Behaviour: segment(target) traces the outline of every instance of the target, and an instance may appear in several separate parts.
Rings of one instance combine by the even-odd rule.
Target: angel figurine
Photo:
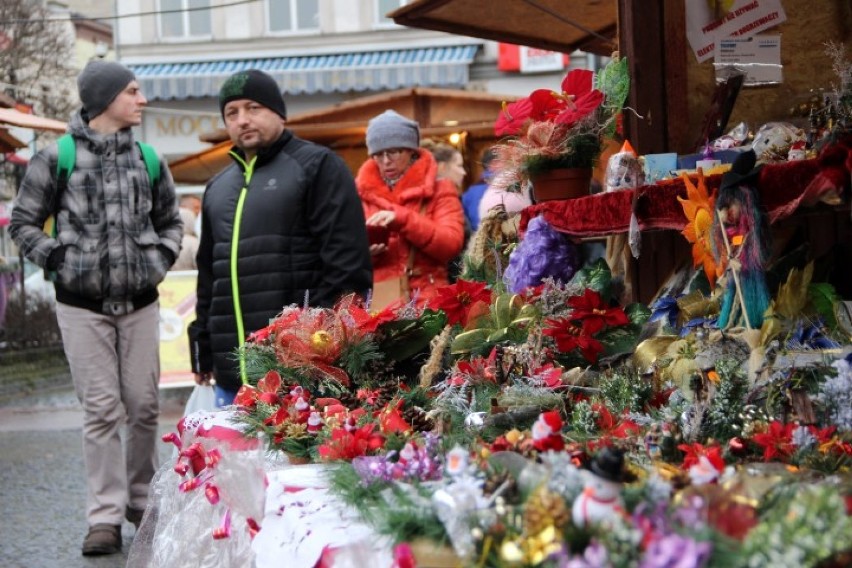
[[[718,329],[725,329],[737,325],[743,325],[750,330],[759,329],[763,322],[763,315],[771,300],[764,274],[771,252],[771,238],[767,216],[760,203],[756,185],[761,166],[756,166],[756,154],[750,150],[737,157],[731,169],[723,175],[715,206],[716,213],[713,230],[713,249],[717,262],[727,266],[727,275],[718,320]]]

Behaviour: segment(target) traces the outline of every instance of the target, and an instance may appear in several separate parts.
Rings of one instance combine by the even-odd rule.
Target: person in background
[[[493,165],[496,155],[493,149],[490,147],[484,151],[480,162],[482,166],[483,170],[478,182],[468,187],[461,197],[464,211],[466,219],[470,227],[471,232],[475,232],[478,229],[480,220],[479,208],[479,204],[494,174]]]
[[[200,237],[201,225],[201,215],[202,201],[200,197],[196,195],[188,195],[190,194],[181,196],[180,201],[180,208],[188,209],[193,212],[194,224],[193,229],[193,233],[196,237]]]
[[[437,177],[440,179],[448,179],[454,183],[459,194],[463,192],[464,179],[467,173],[464,167],[464,162],[463,157],[460,151],[454,147],[446,143],[427,140],[423,142],[422,146],[431,152],[437,164]]]
[[[351,174],[342,160],[330,150],[299,138],[286,128],[286,105],[278,86],[272,77],[258,69],[236,72],[222,84],[218,104],[233,146],[230,155],[234,162],[210,181],[203,196],[202,225],[197,261],[198,269],[196,319],[189,327],[191,362],[197,384],[215,384],[217,405],[230,405],[239,388],[248,381],[244,359],[233,356],[251,332],[263,328],[286,306],[293,304],[330,307],[345,293],[368,294],[373,277],[365,220]]]
[[[464,238],[464,220],[461,205],[455,185],[449,179],[439,179],[437,162],[429,151],[420,147],[419,124],[389,109],[369,121],[365,140],[370,157],[361,166],[355,179],[368,225],[389,228],[387,243],[375,243],[370,246],[374,270],[374,280],[378,282],[401,276],[410,262],[409,288],[415,294],[420,304],[435,296],[437,288],[448,284],[447,263],[461,252]],[[408,260],[413,251],[413,261]]]
[[[533,203],[529,194],[529,187],[525,187],[522,192],[511,192],[496,188],[492,185],[488,185],[480,200],[478,207],[478,214],[480,219],[486,217],[489,211],[496,207],[501,206],[510,214],[518,213]]]
[[[464,167],[463,157],[460,151],[449,144],[442,142],[437,142],[427,139],[421,145],[431,152],[437,163],[438,168],[437,175],[439,179],[448,179],[453,182],[460,196],[463,191],[463,183],[467,172]],[[448,281],[451,283],[455,282],[461,272],[464,254],[460,253],[448,263]],[[466,247],[472,231],[469,224],[465,218],[463,251]]]
[[[145,162],[130,129],[141,124],[142,111],[147,103],[132,72],[118,63],[93,59],[77,77],[81,107],[68,124],[76,149],[75,167],[68,178],[57,181],[58,144],[52,144],[32,157],[20,188],[10,225],[11,235],[25,255],[40,266],[56,273],[57,317],[75,391],[83,409],[83,447],[87,481],[86,517],[90,527],[82,545],[82,555],[105,555],[122,551],[121,522],[125,518],[138,527],[148,500],[149,483],[158,468],[159,360],[159,308],[157,287],[180,251],[182,229],[172,176],[161,158],[159,182],[152,188]],[[57,238],[42,231],[46,219],[56,212]],[[119,430],[126,424],[124,452]]]
[[[196,261],[196,257],[199,245],[199,239],[195,232],[196,216],[192,210],[184,207],[180,207],[179,212],[183,226],[183,234],[180,254],[171,269],[174,270],[194,270],[197,268]]]

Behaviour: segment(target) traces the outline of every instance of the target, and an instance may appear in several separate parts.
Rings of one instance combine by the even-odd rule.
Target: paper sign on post
[[[713,57],[716,49],[716,41],[727,37],[747,38],[766,30],[786,21],[786,15],[780,0],[735,0],[729,10],[712,10],[707,2],[696,0],[688,0],[686,4],[686,31],[689,42],[699,62],[703,62]]]
[[[772,35],[770,36],[757,36],[745,39],[739,38],[730,38],[720,39],[717,43],[714,64],[718,81],[724,81],[732,74],[745,73],[744,85],[761,85],[776,84],[782,82],[782,71],[780,41],[780,36]]]

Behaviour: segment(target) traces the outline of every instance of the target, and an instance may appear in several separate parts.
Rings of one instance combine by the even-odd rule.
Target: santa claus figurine
[[[550,450],[559,451],[563,450],[565,446],[561,431],[563,426],[563,421],[558,411],[549,411],[541,414],[533,425],[531,430],[534,448],[541,452]]]
[[[603,449],[591,459],[588,469],[582,472],[585,482],[583,491],[575,500],[572,507],[572,519],[576,527],[584,527],[591,524],[605,523],[624,513],[624,503],[621,497],[621,490],[624,483],[630,480],[630,475],[624,468],[624,455],[622,451],[608,447]]]
[[[308,433],[313,434],[318,434],[322,428],[323,422],[321,415],[319,411],[315,410],[311,411],[307,421],[306,429]]]

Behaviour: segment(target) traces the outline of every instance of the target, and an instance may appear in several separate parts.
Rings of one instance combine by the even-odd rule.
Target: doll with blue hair
[[[771,253],[771,237],[767,216],[760,202],[756,186],[761,167],[756,165],[756,154],[749,150],[737,157],[731,169],[723,175],[720,188],[716,200],[713,233],[713,248],[717,263],[725,263],[727,276],[718,319],[719,330],[743,324],[748,329],[759,329],[762,325],[765,311],[770,304],[770,296],[765,279],[765,269]]]

